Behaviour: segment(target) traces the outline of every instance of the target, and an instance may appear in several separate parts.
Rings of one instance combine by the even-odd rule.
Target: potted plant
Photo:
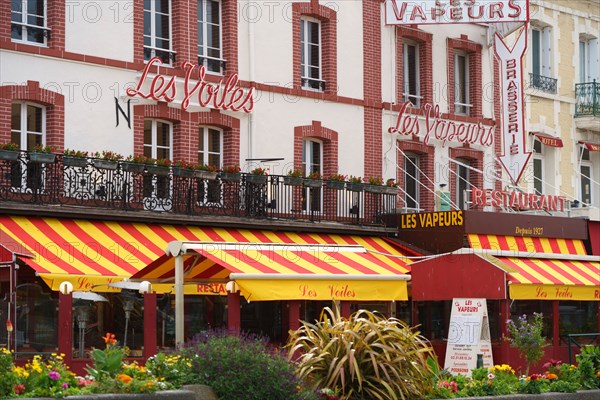
[[[35,146],[29,154],[29,161],[37,163],[52,163],[56,162],[56,154],[53,154],[53,148],[48,145],[42,145],[40,144]]]
[[[296,186],[302,186],[304,178],[304,174],[302,170],[298,169],[293,169],[295,170],[289,170],[286,177],[285,175],[284,178],[284,183],[285,185]]]
[[[305,187],[316,188],[322,187],[322,175],[318,172],[311,172],[304,181],[303,183]]]
[[[222,181],[234,181],[239,182],[241,177],[240,171],[240,167],[237,165],[234,165],[230,166],[224,167],[220,175]]]
[[[134,173],[143,173],[146,167],[146,164],[149,163],[149,158],[144,155],[136,155],[134,156],[130,155],[121,163],[123,170]]]
[[[94,153],[93,156],[96,158],[92,160],[92,163],[96,168],[108,170],[116,170],[118,165],[119,160],[123,159],[122,155],[112,151],[103,150],[101,153],[99,152]]]
[[[394,179],[390,178],[391,179],[387,179],[385,184],[383,193],[388,194],[397,195],[398,190],[398,186]]]
[[[380,177],[372,177],[368,178],[366,183],[367,183],[364,188],[366,192],[375,193],[382,193],[384,189],[383,186],[383,179]]]
[[[14,161],[18,159],[19,153],[19,145],[15,143],[2,143],[4,144],[0,144],[0,159],[5,160]]]
[[[330,175],[326,180],[326,186],[329,188],[333,189],[340,190],[344,189],[347,177],[348,176],[337,173]]]
[[[203,164],[197,164],[194,168],[194,174],[195,178],[202,179],[211,180],[215,180],[217,176],[217,167],[213,165]]]
[[[175,162],[172,168],[173,172],[173,175],[180,176],[186,178],[190,178],[194,177],[194,165],[183,160],[180,160]]]
[[[253,184],[266,184],[267,182],[267,170],[263,168],[259,167],[258,167],[254,169],[249,172],[251,173],[246,176],[246,182]]]
[[[84,168],[87,166],[87,161],[88,151],[83,151],[77,150],[65,149],[63,153],[63,162],[64,166],[70,166]]]
[[[171,161],[168,159],[163,158],[159,159],[148,159],[152,161],[147,166],[147,172],[159,176],[168,176],[170,171]]]
[[[352,176],[352,175],[348,177],[347,185],[346,186],[349,191],[359,192],[363,191],[364,187],[363,179],[360,177]]]

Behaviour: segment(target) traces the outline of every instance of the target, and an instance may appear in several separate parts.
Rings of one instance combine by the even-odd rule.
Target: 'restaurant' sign
[[[528,0],[407,0],[386,0],[385,5],[386,25],[411,24],[469,23],[476,23],[525,22],[529,20]]]
[[[471,192],[471,198],[473,206],[489,206],[507,208],[515,208],[521,210],[536,210],[559,211],[564,211],[565,207],[566,197],[562,196],[548,195],[539,195],[514,191],[510,192],[506,191],[473,188]]]

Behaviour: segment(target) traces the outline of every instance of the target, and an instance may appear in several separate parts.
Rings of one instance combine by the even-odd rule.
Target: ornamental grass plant
[[[360,310],[353,314],[348,319],[341,317],[338,309],[325,308],[321,314],[319,321],[315,323],[303,322],[300,328],[291,334],[287,347],[290,359],[297,357],[297,374],[302,378],[309,380],[314,385],[315,389],[328,388],[339,391],[341,399],[347,400],[362,399],[417,399],[424,398],[426,393],[430,392],[430,370],[427,364],[427,358],[434,360],[435,355],[428,341],[417,331],[407,325],[403,321],[393,318],[387,319],[370,311]]]

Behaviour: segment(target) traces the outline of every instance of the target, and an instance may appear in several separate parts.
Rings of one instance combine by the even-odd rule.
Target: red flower
[[[26,387],[22,384],[19,384],[14,386],[14,390],[15,394],[19,395],[25,392],[26,391]]]
[[[114,345],[116,342],[115,335],[107,332],[103,339],[107,345]]]

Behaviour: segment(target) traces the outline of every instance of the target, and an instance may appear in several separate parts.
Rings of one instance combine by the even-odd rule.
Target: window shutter
[[[600,65],[598,53],[598,39],[592,39],[588,41],[588,59],[587,72],[588,78],[586,76],[587,82],[592,82],[595,78],[598,82],[599,76],[599,69]]]
[[[547,27],[543,29],[542,34],[542,75],[548,77],[552,77],[551,56],[551,29]]]

